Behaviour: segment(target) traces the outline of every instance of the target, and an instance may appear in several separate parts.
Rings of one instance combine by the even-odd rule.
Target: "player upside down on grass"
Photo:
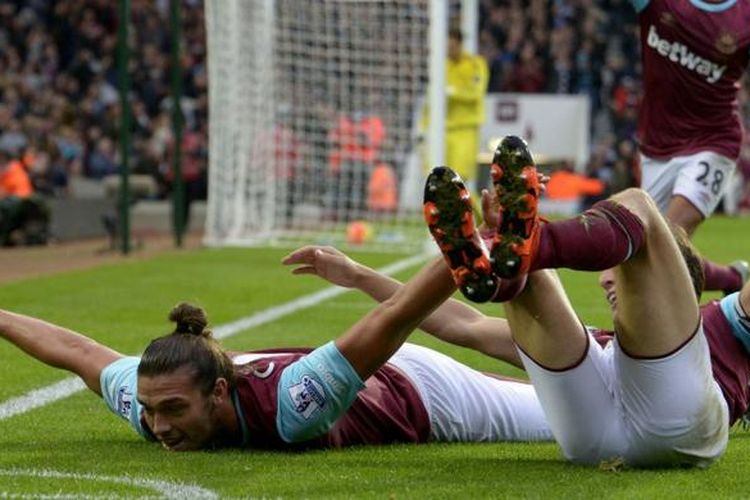
[[[27,316],[0,311],[0,335],[40,361],[78,374],[92,391],[102,396],[108,407],[131,424],[142,436],[159,441],[167,449],[179,451],[227,446],[286,449],[390,443],[394,442],[552,440],[552,435],[531,385],[520,381],[506,380],[480,373],[442,354],[420,346],[403,344],[410,332],[421,323],[445,326],[452,315],[451,302],[430,316],[431,311],[452,294],[456,288],[445,265],[440,258],[424,267],[416,276],[336,340],[316,349],[283,349],[245,354],[225,352],[211,336],[203,310],[183,303],[172,310],[169,318],[176,323],[175,331],[151,342],[141,357],[127,357],[78,333]],[[302,264],[298,272],[309,272],[310,266],[304,263],[311,252],[304,250],[287,257],[286,264]]]
[[[618,194],[573,219],[543,224],[536,212],[540,190],[532,158],[525,143],[514,136],[503,139],[493,159],[492,175],[498,211],[493,214],[484,192],[485,217],[496,229],[484,239],[474,227],[469,196],[459,176],[446,167],[437,167],[429,176],[425,191],[425,217],[459,288],[470,300],[504,302],[513,338],[557,440],[566,458],[584,464],[616,459],[634,466],[709,465],[725,452],[729,426],[747,411],[750,373],[750,318],[750,287],[700,309],[697,300],[703,284],[701,261],[684,236],[679,243],[647,193],[633,188]],[[616,336],[605,348],[579,320],[554,274],[541,270],[559,267],[583,270],[607,270],[600,279],[614,313]],[[520,293],[511,299],[496,296],[499,283],[517,282]]]

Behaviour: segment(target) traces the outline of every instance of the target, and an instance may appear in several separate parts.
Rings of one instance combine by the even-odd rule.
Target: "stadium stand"
[[[116,171],[120,156],[117,146],[120,109],[115,56],[117,19],[116,2],[105,0],[5,0],[0,6],[0,147],[15,152],[30,174],[36,193],[55,198],[78,198],[82,188],[88,198],[114,193],[111,179],[105,187],[96,187]],[[602,181],[611,193],[634,184],[635,134],[640,75],[636,17],[628,0],[480,0],[479,50],[490,66],[489,92],[533,92],[587,94],[592,102],[592,153],[585,174]],[[163,199],[169,195],[173,176],[169,168],[173,139],[170,125],[168,1],[132,0],[132,41],[132,169],[147,186],[141,190],[143,198]],[[183,35],[183,107],[186,123],[183,145],[188,191],[193,199],[205,197],[207,173],[207,84],[205,28],[202,0],[182,1]],[[750,207],[750,184],[740,200],[740,207]],[[746,124],[750,115],[747,90],[742,95]]]

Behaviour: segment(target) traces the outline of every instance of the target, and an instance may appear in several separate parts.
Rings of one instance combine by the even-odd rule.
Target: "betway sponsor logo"
[[[685,45],[679,42],[671,42],[660,37],[656,30],[655,25],[650,25],[647,40],[648,46],[653,48],[658,54],[680,65],[705,77],[706,81],[710,83],[714,83],[720,79],[726,69],[726,66],[721,66],[709,60],[703,58],[695,54]]]

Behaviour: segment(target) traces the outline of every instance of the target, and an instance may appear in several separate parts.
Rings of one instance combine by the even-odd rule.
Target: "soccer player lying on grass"
[[[403,343],[411,331],[456,289],[447,268],[440,258],[422,269],[415,277],[336,340],[314,350],[281,349],[229,356],[211,336],[203,310],[183,303],[172,310],[169,318],[177,324],[174,332],[152,341],[141,357],[126,357],[75,332],[26,316],[0,311],[0,335],[40,361],[78,374],[91,390],[102,396],[110,409],[127,420],[144,437],[158,440],[166,449],[183,450],[229,446],[288,449],[402,442],[453,441],[529,441],[553,439],[531,384],[485,375],[431,349]]]
[[[713,377],[720,386],[729,409],[729,426],[746,416],[750,402],[750,356],[750,320],[746,311],[750,311],[750,282],[746,282],[742,290],[719,301],[713,301],[701,307],[703,328],[709,347]],[[464,303],[449,299],[419,326],[424,331],[446,342],[463,346],[523,368],[523,364],[514,343],[508,321],[503,318],[488,316]],[[298,262],[305,261],[307,265],[296,270],[297,274],[314,274],[336,285],[357,289],[380,301],[387,299],[400,288],[401,283],[358,262],[332,247],[310,246],[297,250],[287,258]],[[676,230],[675,235],[682,254],[689,266],[690,275],[696,294],[700,290],[703,276],[698,265],[700,258],[682,230]],[[599,283],[613,312],[617,305],[616,278],[613,268],[600,272]],[[601,348],[612,349],[613,332],[587,327],[587,331]],[[539,287],[549,286],[548,277],[537,276],[535,271],[529,277],[531,284],[540,279]],[[560,293],[559,287],[553,286],[553,296]]]
[[[749,289],[728,297],[701,310],[696,299],[701,287],[692,285],[688,266],[670,229],[650,197],[643,190],[627,190],[599,203],[575,219],[542,224],[536,212],[539,189],[532,158],[523,140],[509,136],[502,141],[493,159],[492,176],[499,207],[499,221],[488,250],[474,227],[468,195],[458,175],[440,166],[429,175],[425,192],[425,217],[458,285],[468,298],[478,301],[495,300],[494,287],[503,280],[516,280],[527,285],[519,295],[505,304],[512,335],[557,441],[568,459],[582,464],[614,459],[634,466],[709,465],[725,452],[729,426],[747,409],[750,335],[747,311]],[[558,267],[586,270],[613,270],[617,285],[616,301],[614,281],[604,276],[617,327],[614,340],[603,349],[578,319],[559,282],[551,272],[537,270]],[[689,259],[701,281],[700,259],[695,256]]]

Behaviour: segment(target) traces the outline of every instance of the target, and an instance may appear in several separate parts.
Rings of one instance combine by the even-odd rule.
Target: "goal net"
[[[210,0],[206,2],[210,114],[210,178],[205,240],[210,245],[293,244],[312,242],[339,245],[366,245],[368,249],[411,251],[421,247],[427,237],[421,214],[423,161],[420,157],[419,118],[428,89],[430,42],[430,0]]]

